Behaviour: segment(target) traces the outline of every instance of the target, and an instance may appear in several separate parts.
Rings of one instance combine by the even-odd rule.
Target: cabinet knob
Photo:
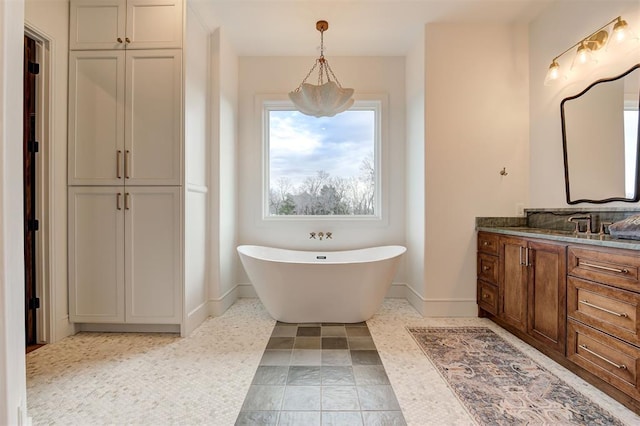
[[[487,299],[491,296],[490,295],[485,293],[483,296],[483,299]]]
[[[488,271],[492,268],[490,266],[486,266],[486,265],[482,267],[483,271]]]
[[[127,36],[125,39],[126,43],[130,43],[131,42],[129,38]]]
[[[122,38],[118,37],[117,40],[118,43],[123,43],[123,42]]]
[[[488,246],[490,244],[486,241],[485,241],[481,244],[484,246]]]

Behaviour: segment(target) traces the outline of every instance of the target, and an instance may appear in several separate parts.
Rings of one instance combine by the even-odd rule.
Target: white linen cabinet
[[[70,36],[69,45],[71,50],[131,49],[182,48],[182,0],[72,0],[70,4]]]
[[[180,185],[182,157],[181,138],[181,51],[176,49],[159,50],[107,51],[72,51],[69,55],[69,122],[68,183],[72,185]]]
[[[180,234],[181,195],[179,187],[99,187],[78,186],[69,188],[69,238],[70,316],[72,322],[89,323],[176,324],[181,323],[181,287]]]
[[[70,0],[68,187],[69,318],[71,322],[85,324],[112,324],[115,332],[119,325],[154,324],[172,326],[166,331],[176,331],[182,323],[183,259],[183,213],[182,70],[182,26],[183,6],[180,0]]]

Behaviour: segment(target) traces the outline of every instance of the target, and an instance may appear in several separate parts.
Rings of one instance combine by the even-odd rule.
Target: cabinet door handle
[[[523,262],[523,258],[522,251],[523,247],[519,246],[519,265],[524,265]]]
[[[128,179],[130,178],[130,150],[126,150],[125,153],[124,163],[125,173],[125,178]]]
[[[591,350],[585,345],[579,345],[580,348],[600,359],[616,368],[625,370],[627,369],[626,365],[622,364],[622,365],[616,363],[597,353]]]
[[[530,261],[529,255],[530,249],[531,248],[526,247],[524,248],[525,252],[525,265],[523,265],[528,267],[531,266]]]
[[[126,43],[130,43],[131,42],[129,38],[127,36],[125,39]]]
[[[117,178],[120,179],[122,178],[121,168],[122,152],[121,150],[117,150]]]
[[[117,193],[117,210],[122,210],[121,201],[121,193]]]
[[[130,208],[130,193],[126,192],[128,193],[125,193],[125,198],[124,196],[125,202],[125,210],[129,210]]]
[[[118,43],[123,43],[123,41],[121,37],[118,37],[117,40]]]
[[[625,274],[629,273],[629,269],[623,269],[607,267],[606,266],[594,264],[586,262],[580,261],[578,266],[585,266],[608,271],[613,272]]]
[[[624,318],[628,318],[628,314],[623,312],[623,313],[616,312],[596,305],[591,303],[586,300],[580,300],[579,304],[580,303],[593,308],[613,315]]]

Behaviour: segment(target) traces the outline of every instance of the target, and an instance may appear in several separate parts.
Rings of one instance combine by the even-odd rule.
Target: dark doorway
[[[23,97],[24,101],[23,122],[23,176],[24,198],[24,241],[25,287],[25,328],[27,348],[37,345],[37,310],[39,306],[39,300],[36,293],[36,232],[38,228],[38,222],[36,218],[36,154],[38,150],[38,143],[36,139],[36,113],[37,99],[36,80],[39,69],[37,62],[36,41],[25,35],[24,40],[24,80]]]

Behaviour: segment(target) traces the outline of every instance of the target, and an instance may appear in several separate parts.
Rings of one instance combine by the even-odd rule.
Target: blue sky
[[[270,154],[270,179],[272,187],[282,177],[287,177],[296,188],[309,176],[315,176],[318,170],[324,170],[332,176],[350,177],[359,175],[362,159],[368,157],[373,158],[375,112],[371,110],[350,110],[332,117],[324,117],[318,118],[304,115],[297,111],[283,111],[271,110],[269,114],[270,122],[269,148]]]

